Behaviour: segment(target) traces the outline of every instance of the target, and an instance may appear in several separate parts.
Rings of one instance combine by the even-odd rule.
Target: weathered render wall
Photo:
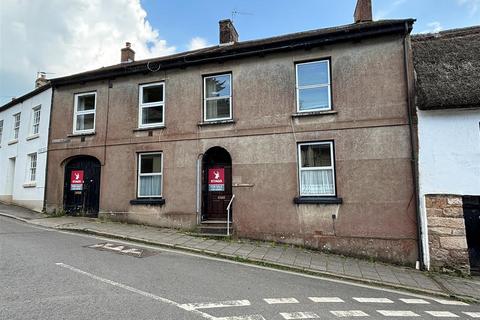
[[[43,208],[45,180],[45,172],[47,160],[47,149],[52,89],[48,89],[40,93],[1,112],[0,113],[0,120],[4,120],[3,132],[0,149],[0,201],[17,204],[40,212]],[[27,183],[27,175],[30,164],[28,155],[37,152],[37,162],[36,179],[35,183]],[[32,109],[37,106],[41,106],[40,126],[38,135],[32,135]],[[14,126],[13,115],[21,111],[21,122],[17,142],[14,142],[13,136]],[[10,159],[15,158],[15,168],[10,167]]]
[[[465,231],[463,222],[463,232],[458,235],[459,231],[443,229],[436,229],[432,231],[432,228],[443,227],[449,228],[450,220],[441,219],[432,224],[432,218],[437,216],[429,205],[429,198],[444,197],[442,201],[438,202],[434,209],[439,209],[443,212],[450,207],[446,201],[452,196],[473,195],[480,196],[480,133],[479,129],[480,117],[480,109],[456,110],[438,110],[418,111],[419,149],[419,188],[421,213],[425,222],[423,229],[428,231],[428,244],[425,248],[428,265],[435,268],[443,268],[465,270],[464,262]],[[438,231],[444,231],[443,236],[460,236],[456,238],[455,248],[448,248],[448,255],[438,244],[435,234],[438,235]],[[454,221],[457,230],[460,226],[460,216],[450,217],[445,216],[445,218],[458,218]],[[451,250],[458,251],[452,255]],[[463,211],[461,219],[463,221]]]
[[[110,89],[107,81],[58,88],[55,93],[50,152],[47,204],[50,210],[62,207],[64,161],[72,156],[84,154],[96,156],[102,162],[100,204],[101,213],[129,221],[191,229],[196,223],[196,160],[212,146],[221,146],[230,153],[233,163],[233,179],[235,199],[233,207],[234,226],[239,236],[305,245],[311,247],[411,264],[417,259],[416,221],[411,167],[404,67],[403,39],[400,35],[371,40],[327,46],[320,48],[158,72],[112,80]],[[293,199],[298,196],[297,165],[297,142],[334,140],[337,192],[344,202],[338,205],[294,204]],[[295,117],[295,62],[331,57],[333,112],[322,115]],[[202,75],[232,71],[234,124],[198,126],[202,118]],[[164,196],[166,203],[162,206],[133,206],[128,202],[136,196],[136,154],[140,151],[164,151]],[[165,128],[154,130],[151,137],[147,131],[136,130],[138,113],[138,84],[164,80],[166,85]],[[83,138],[72,136],[72,122],[63,120],[73,118],[73,94],[90,90],[97,90],[97,117],[96,134]]]

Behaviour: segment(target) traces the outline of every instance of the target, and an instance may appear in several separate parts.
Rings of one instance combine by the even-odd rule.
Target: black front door
[[[232,167],[230,155],[226,150],[220,147],[215,147],[208,150],[203,159],[202,208],[202,220],[212,220],[227,221],[227,207],[232,197]]]
[[[463,207],[466,231],[467,242],[468,246],[470,262],[471,269],[472,273],[480,274],[480,196],[463,196]]]
[[[76,215],[97,216],[99,209],[100,177],[100,162],[96,159],[92,157],[78,157],[69,161],[65,168],[64,195],[64,209],[67,214]]]

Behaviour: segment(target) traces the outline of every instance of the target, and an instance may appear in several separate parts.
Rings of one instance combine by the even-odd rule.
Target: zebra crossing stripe
[[[320,318],[318,315],[312,312],[296,312],[292,313],[280,313],[280,314],[283,318],[287,320],[298,319],[316,319]]]
[[[190,310],[203,309],[216,308],[231,307],[250,306],[250,301],[248,300],[231,300],[233,301],[212,302],[198,303],[182,304],[181,306],[186,309]]]
[[[353,297],[353,299],[359,302],[364,303],[395,303],[391,300],[386,298],[365,298]]]
[[[316,303],[342,303],[345,301],[340,298],[336,297],[309,297],[310,300]]]
[[[404,302],[408,304],[429,304],[431,303],[427,301],[422,299],[408,299],[403,298],[399,299],[399,300]]]
[[[418,317],[421,316],[411,311],[404,311],[386,310],[377,310],[377,312],[387,317]]]
[[[459,316],[451,312],[447,311],[424,311],[428,314],[432,315],[433,317],[444,318],[458,318]]]
[[[266,303],[271,304],[286,304],[299,303],[299,301],[297,299],[293,298],[265,298],[267,299],[263,299]]]
[[[472,318],[480,318],[480,312],[462,312],[466,315],[471,317]]]
[[[446,305],[454,305],[463,306],[467,306],[470,305],[466,303],[461,301],[453,300],[448,300],[436,299],[432,299],[435,301],[441,304]]]
[[[329,312],[338,317],[368,317],[369,315],[364,312],[360,310],[349,310],[345,311],[331,311]]]
[[[235,316],[219,318],[216,318],[216,320],[267,320],[261,315],[255,314],[257,315],[253,315]]]

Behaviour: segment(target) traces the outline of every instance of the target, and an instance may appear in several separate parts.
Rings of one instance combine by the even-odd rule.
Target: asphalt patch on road
[[[84,246],[84,247],[93,249],[101,251],[106,251],[115,253],[119,254],[132,256],[138,258],[143,258],[155,255],[158,253],[157,251],[144,249],[142,248],[129,246],[118,244],[107,242],[95,244]]]

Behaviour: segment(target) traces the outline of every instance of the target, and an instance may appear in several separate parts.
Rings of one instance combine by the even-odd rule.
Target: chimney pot
[[[372,1],[370,0],[357,0],[357,2],[354,14],[354,19],[355,23],[365,22],[372,21]]]
[[[220,44],[225,44],[234,42],[238,42],[238,33],[235,28],[232,21],[230,19],[227,19],[219,21],[219,26]]]
[[[131,44],[130,42],[126,42],[125,44],[125,48],[122,48],[121,51],[121,63],[129,63],[134,61],[135,56],[135,52],[132,48],[131,50]]]

